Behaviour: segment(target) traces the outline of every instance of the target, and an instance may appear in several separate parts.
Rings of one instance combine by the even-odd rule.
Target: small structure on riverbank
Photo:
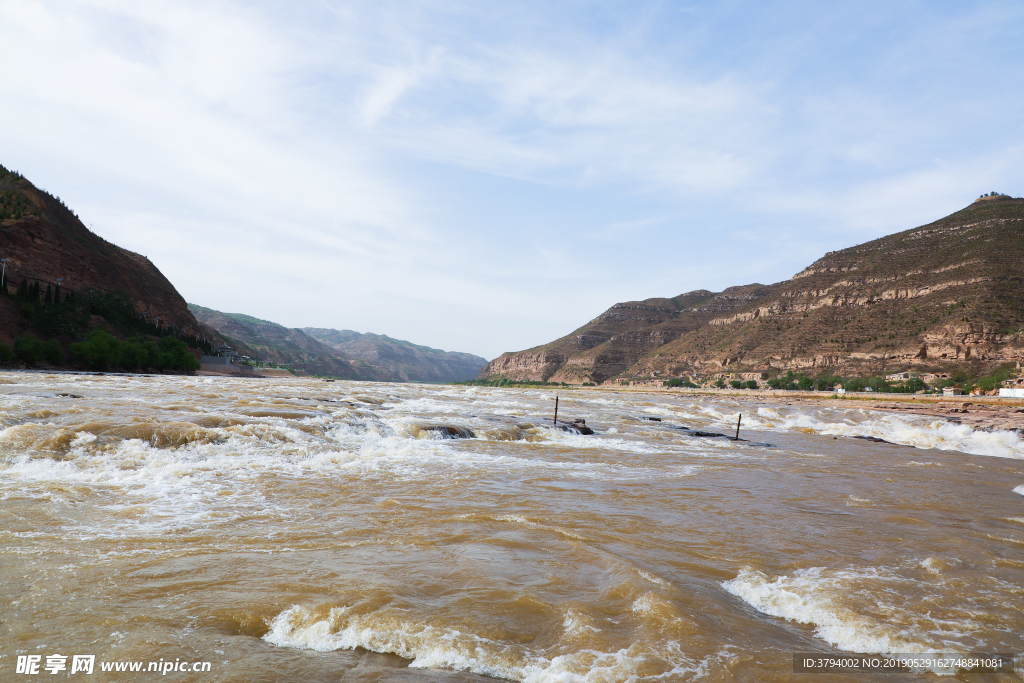
[[[208,374],[265,377],[269,376],[288,377],[292,376],[291,372],[285,369],[259,367],[250,363],[251,359],[234,351],[228,344],[223,344],[214,350],[220,355],[211,356],[203,355],[200,359],[200,374]]]

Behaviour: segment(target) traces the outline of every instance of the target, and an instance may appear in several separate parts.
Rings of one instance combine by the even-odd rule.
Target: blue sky
[[[7,0],[0,5],[0,162],[65,200],[97,234],[152,259],[190,302],[297,326],[333,327],[372,332],[488,357],[552,341],[621,301],[788,278],[825,252],[929,222],[963,207],[985,191],[1024,195],[1024,4],[1017,2],[503,2],[98,2]]]

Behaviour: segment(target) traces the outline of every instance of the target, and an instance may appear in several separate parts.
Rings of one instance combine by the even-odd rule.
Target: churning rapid
[[[1024,444],[1013,432],[978,432],[934,418],[884,414],[846,405],[788,408],[752,400],[581,390],[561,393],[560,418],[584,418],[593,436],[552,429],[553,393],[545,390],[333,382],[25,373],[0,374],[0,622],[0,680],[12,680],[17,655],[95,654],[98,660],[211,661],[210,673],[169,673],[168,680],[267,681],[515,680],[520,681],[794,681],[792,652],[1023,652],[1024,644]],[[920,680],[936,673],[818,674],[817,680]],[[731,433],[743,413],[742,441],[693,436],[695,430]],[[125,674],[108,680],[153,680],[153,673]],[[1020,671],[985,680],[1020,680]]]

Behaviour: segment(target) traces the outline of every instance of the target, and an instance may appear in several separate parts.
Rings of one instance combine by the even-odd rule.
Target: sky
[[[150,258],[189,302],[299,327],[312,326],[371,332],[488,358],[555,340],[619,302],[787,279],[827,252],[930,222],[964,207],[984,192],[1024,195],[1024,2],[737,2],[463,2],[457,1],[167,2],[3,0],[0,11],[0,163],[65,201],[96,234]]]

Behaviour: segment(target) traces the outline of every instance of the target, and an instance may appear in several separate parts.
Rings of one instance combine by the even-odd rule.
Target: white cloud
[[[810,13],[785,5],[703,6],[692,12],[658,4],[640,9],[599,5],[352,2],[311,6],[237,3],[9,0],[0,6],[0,59],[9,66],[0,82],[0,160],[62,197],[106,238],[150,256],[195,303],[238,310],[289,324],[347,327],[490,356],[557,338],[617,301],[787,277],[824,251],[938,218],[991,188],[1016,194],[1023,131],[1013,125],[1024,96],[1006,85],[1022,76],[1021,9],[1011,4],[909,12],[891,5],[845,6]]]

